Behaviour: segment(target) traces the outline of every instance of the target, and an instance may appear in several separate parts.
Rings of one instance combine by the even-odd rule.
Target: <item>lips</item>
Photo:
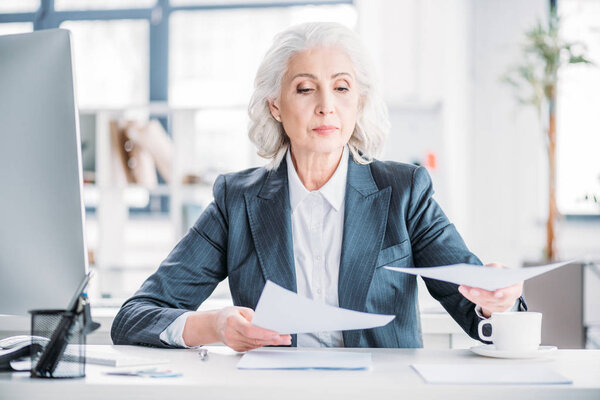
[[[336,132],[339,129],[335,126],[329,125],[323,125],[312,129],[314,131],[319,134],[324,135],[332,134]]]

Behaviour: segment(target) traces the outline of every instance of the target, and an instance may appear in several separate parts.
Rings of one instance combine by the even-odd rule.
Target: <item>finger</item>
[[[484,289],[472,287],[470,287],[469,289],[468,287],[468,292],[472,297],[476,298],[480,297],[482,298],[486,298],[493,297],[493,292]]]
[[[237,332],[243,336],[248,337],[253,339],[270,340],[280,336],[277,332],[261,328],[251,324],[250,321],[255,313],[252,309],[243,307],[235,307],[238,312],[238,317],[233,322],[232,326]]]
[[[254,325],[248,324],[242,324],[240,328],[240,332],[245,336],[254,339],[258,339],[266,341],[270,341],[277,344],[284,343],[291,339],[291,335],[280,335],[278,332],[261,328]]]
[[[480,288],[472,287],[465,285],[460,285],[459,288],[459,292],[464,295],[465,295],[465,293],[469,294],[472,298],[475,298],[482,295],[484,296],[489,294],[490,292],[486,290]]]
[[[507,267],[501,264],[497,263],[489,263],[485,265],[485,266],[497,268],[507,268]]]
[[[501,299],[496,299],[488,301],[482,301],[477,303],[485,308],[487,308],[494,311],[501,312],[511,309],[515,302],[515,300],[510,298],[505,298]]]
[[[522,295],[523,286],[523,282],[520,282],[505,288],[498,289],[492,293],[494,293],[494,297],[499,298],[512,298],[515,300]]]
[[[257,347],[248,345],[244,343],[240,342],[233,344],[226,344],[235,351],[240,353],[245,352],[256,349]]]
[[[269,330],[264,329],[248,323],[243,323],[239,325],[239,330],[241,334],[249,338],[255,339],[266,340],[279,340],[280,336],[277,332]]]
[[[258,339],[251,339],[240,335],[234,343],[237,348],[244,348],[244,351],[270,345],[280,345],[283,343],[273,343],[270,341],[265,341]]]
[[[267,344],[283,344],[287,342],[287,338],[282,338],[277,332],[269,330],[264,329],[253,325],[246,321],[240,321],[240,323],[235,325],[234,328],[239,334],[245,338],[250,339],[256,339],[261,341]],[[291,336],[287,335],[291,340]]]
[[[475,295],[472,294],[474,291],[461,287],[459,287],[459,291],[465,298],[473,303],[478,305],[484,308],[492,310],[497,310],[499,306],[501,299],[494,298],[488,291],[484,291],[481,293],[475,290]]]
[[[459,292],[465,296],[466,298],[468,294],[468,296],[473,297],[479,296],[480,292],[478,288],[476,288],[464,285],[460,285],[462,286],[459,286]]]
[[[512,300],[505,295],[506,294],[501,292],[499,298],[495,292],[494,293],[486,294],[475,297],[477,304],[489,306],[502,306],[509,303],[514,303],[514,300]]]
[[[291,344],[291,340],[287,342],[281,339],[266,340],[256,339],[249,338],[241,336],[241,340],[250,345],[259,347],[266,346],[272,346],[289,345]]]
[[[287,334],[288,335],[280,335],[278,332],[262,328],[256,326],[251,324],[254,313],[252,309],[244,307],[238,307],[240,312],[244,317],[250,324],[245,326],[253,327],[249,329],[258,328],[253,332],[258,332],[263,331],[264,335],[263,338],[267,336],[271,338],[278,337],[284,342],[291,340],[291,335]],[[250,337],[255,337],[252,335],[247,335]]]
[[[477,303],[478,298],[477,300],[476,296],[473,296],[471,293],[470,289],[467,288],[462,286],[459,286],[459,292],[468,300],[474,303]]]
[[[251,339],[244,336],[239,333],[234,331],[229,337],[225,344],[233,349],[237,351],[248,351],[248,350],[272,344],[268,342],[257,339]]]
[[[241,322],[241,332],[246,336],[254,338],[263,339],[272,338],[276,336],[280,336],[278,332],[262,328],[251,324],[252,319],[254,314],[253,310],[249,308],[240,307],[240,311],[244,317],[246,321]],[[243,331],[247,329],[247,332]]]
[[[251,308],[243,307],[238,307],[236,308],[240,313],[247,321],[251,321],[253,317],[254,313],[254,312]]]
[[[257,348],[269,345],[271,345],[271,343],[257,339],[251,339],[243,337],[240,337],[239,343],[240,343],[249,348]]]

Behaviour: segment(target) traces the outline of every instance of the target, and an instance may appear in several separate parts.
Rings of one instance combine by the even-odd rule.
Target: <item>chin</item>
[[[331,153],[335,153],[340,151],[346,143],[338,141],[333,142],[325,142],[317,143],[310,147],[309,151],[316,153],[324,153],[322,154]]]
[[[348,140],[344,140],[338,135],[332,135],[330,136],[322,136],[314,137],[310,144],[310,151],[321,153],[329,153],[339,151],[343,146],[347,144]]]

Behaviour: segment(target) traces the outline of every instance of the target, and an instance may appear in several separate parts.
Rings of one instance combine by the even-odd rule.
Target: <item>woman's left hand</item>
[[[512,308],[516,300],[522,295],[523,285],[523,281],[505,288],[498,289],[494,291],[489,291],[479,288],[475,288],[464,285],[460,285],[458,289],[463,296],[472,302],[478,305],[482,308],[482,314],[487,318],[489,318],[493,312],[505,312]],[[496,263],[486,264],[487,267],[506,268],[505,266]]]

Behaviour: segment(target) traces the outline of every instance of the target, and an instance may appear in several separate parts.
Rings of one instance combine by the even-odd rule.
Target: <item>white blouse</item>
[[[344,202],[348,163],[348,149],[345,145],[341,159],[332,177],[317,191],[308,191],[300,180],[293,164],[289,150],[286,156],[291,213],[292,236],[297,288],[298,295],[332,306],[339,307],[338,296],[338,281],[344,221]],[[341,330],[329,332],[303,333],[297,335],[297,347],[344,347]]]

